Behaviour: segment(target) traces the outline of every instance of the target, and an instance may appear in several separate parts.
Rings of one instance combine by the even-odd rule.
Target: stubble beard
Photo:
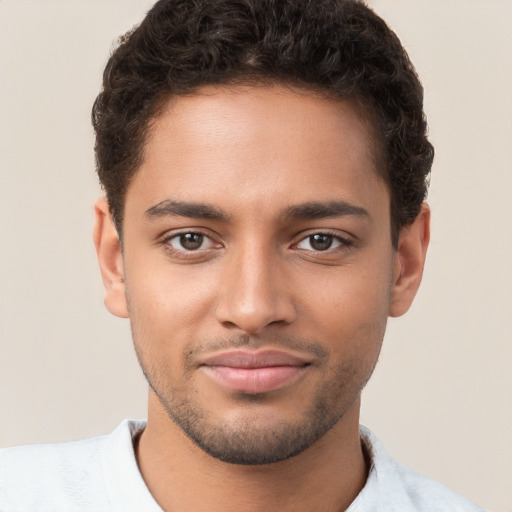
[[[178,393],[157,377],[165,373],[146,364],[141,352],[137,349],[137,356],[146,379],[170,418],[193,443],[210,456],[227,463],[242,465],[261,465],[281,462],[297,455],[307,449],[326,434],[342,417],[359,396],[374,369],[376,362],[363,373],[355,371],[356,366],[344,363],[337,368],[329,368],[327,364],[324,373],[328,376],[316,392],[309,408],[303,413],[298,421],[273,421],[271,425],[264,421],[259,425],[257,413],[246,415],[245,419],[236,421],[212,421],[207,415],[203,407],[193,400],[194,393]],[[241,407],[254,408],[256,412],[258,403],[264,403],[268,398],[265,393],[255,395],[237,392],[235,399]]]

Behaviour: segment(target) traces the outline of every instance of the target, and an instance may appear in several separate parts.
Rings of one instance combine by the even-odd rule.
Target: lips
[[[215,381],[222,386],[234,391],[252,394],[263,393],[278,389],[297,381],[303,375],[310,363],[306,360],[285,352],[270,350],[256,352],[237,350],[216,354],[206,359],[201,366],[202,370]]]

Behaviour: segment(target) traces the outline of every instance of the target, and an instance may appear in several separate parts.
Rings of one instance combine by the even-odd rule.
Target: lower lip
[[[267,392],[275,390],[296,381],[305,370],[307,366],[278,366],[255,368],[240,368],[224,366],[203,366],[204,371],[215,380],[224,386],[234,391],[254,394]]]

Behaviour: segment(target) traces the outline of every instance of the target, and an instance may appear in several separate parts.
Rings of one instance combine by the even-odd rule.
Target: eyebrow
[[[368,211],[363,208],[344,201],[331,201],[327,202],[309,202],[291,206],[285,209],[283,213],[283,218],[290,220],[297,220],[320,219],[326,218],[347,216],[366,217],[370,217]]]
[[[281,217],[286,220],[301,220],[330,218],[346,216],[369,217],[368,211],[363,208],[344,201],[330,201],[328,202],[309,202],[290,206],[282,211]],[[229,216],[217,207],[204,203],[187,202],[167,199],[162,201],[145,211],[144,216],[149,219],[154,219],[169,216],[178,216],[199,219],[217,220],[226,222],[229,220]]]
[[[146,210],[144,215],[146,218],[153,219],[168,216],[179,216],[200,219],[204,219],[224,221],[228,221],[228,216],[223,212],[214,206],[203,203],[198,203],[169,200],[165,200]]]

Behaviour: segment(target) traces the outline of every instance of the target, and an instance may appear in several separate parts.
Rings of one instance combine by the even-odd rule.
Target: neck
[[[278,463],[255,466],[247,466],[224,463],[203,452],[170,420],[156,398],[150,394],[150,403],[147,427],[140,437],[136,451],[139,467],[149,490],[161,507],[168,512],[191,510],[198,512],[228,512],[242,510],[252,512],[312,510],[326,512],[336,512],[346,509],[364,486],[367,475],[367,468],[360,442],[358,426],[360,402],[356,401],[330,431],[308,449],[296,456]]]

